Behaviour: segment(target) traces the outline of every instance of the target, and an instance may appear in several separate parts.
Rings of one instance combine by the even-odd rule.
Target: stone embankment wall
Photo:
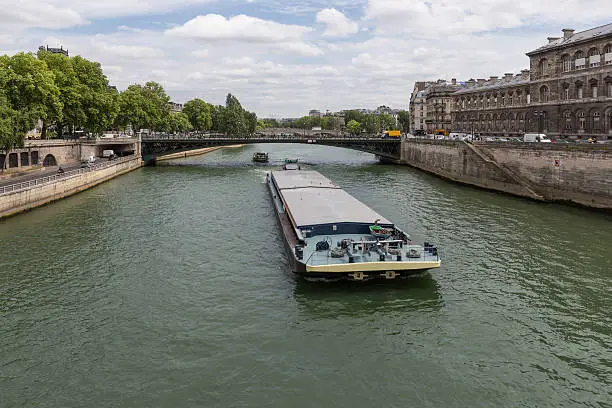
[[[67,177],[54,182],[34,187],[29,189],[6,194],[0,196],[0,218],[16,214],[80,192],[142,166],[142,161],[140,157],[134,157],[133,159],[129,159],[112,166],[97,170],[90,171]]]
[[[544,201],[565,201],[589,207],[612,210],[612,152],[607,145],[540,144],[536,143],[471,143],[451,141],[409,140],[402,143],[402,157],[401,162],[451,180],[479,187]]]

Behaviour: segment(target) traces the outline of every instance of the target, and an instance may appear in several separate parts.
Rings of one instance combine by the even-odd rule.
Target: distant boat
[[[296,158],[292,158],[290,159],[286,159],[282,168],[284,170],[299,170],[302,168],[301,167],[298,163],[298,159]]]
[[[267,152],[257,152],[253,154],[253,158],[251,159],[255,162],[266,163],[269,161],[269,156]]]

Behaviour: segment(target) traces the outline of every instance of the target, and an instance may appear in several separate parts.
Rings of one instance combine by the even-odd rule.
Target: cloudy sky
[[[612,11],[608,0],[252,0],[22,0],[0,0],[0,54],[37,50],[38,45],[65,46],[71,53],[101,62],[110,82],[122,90],[130,84],[153,80],[162,83],[174,101],[181,102],[197,97],[216,104],[223,104],[226,92],[234,93],[246,108],[263,117],[295,117],[305,115],[309,109],[336,110],[361,107],[372,108],[383,104],[398,108],[407,108],[410,93],[415,80],[442,78],[462,80],[519,71],[529,65],[524,53],[546,43],[546,36],[560,36],[562,28],[584,29],[612,22]]]

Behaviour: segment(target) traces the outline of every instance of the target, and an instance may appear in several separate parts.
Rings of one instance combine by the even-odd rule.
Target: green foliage
[[[212,110],[214,107],[200,99],[196,98],[184,104],[182,113],[186,114],[193,129],[197,131],[208,131],[212,129],[213,122],[212,119]]]
[[[410,117],[409,112],[405,110],[401,110],[398,114],[398,120],[401,132],[409,132],[410,126]]]
[[[132,129],[136,131],[142,129],[159,130],[163,130],[167,128],[170,114],[169,99],[161,85],[155,82],[148,82],[144,85],[131,85],[119,95],[119,114],[117,118],[117,123],[121,126],[131,125]]]
[[[396,119],[392,116],[388,114],[380,114],[378,117],[379,124],[380,128],[381,131],[388,130],[397,130],[398,125]]]
[[[193,129],[188,117],[185,113],[179,112],[171,112],[166,119],[168,119],[165,127],[163,130],[174,133],[183,132],[189,131]]]
[[[379,119],[379,117],[375,115],[364,115],[362,121],[362,126],[366,133],[371,134],[381,133],[381,127]]]
[[[356,135],[360,133],[361,131],[361,124],[355,120],[354,119],[350,121],[349,121],[346,126],[348,130],[351,134]]]

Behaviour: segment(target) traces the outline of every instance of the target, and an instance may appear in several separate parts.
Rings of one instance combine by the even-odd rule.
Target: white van
[[[539,133],[528,133],[524,134],[524,142],[533,142],[550,143],[551,141],[545,134]]]

